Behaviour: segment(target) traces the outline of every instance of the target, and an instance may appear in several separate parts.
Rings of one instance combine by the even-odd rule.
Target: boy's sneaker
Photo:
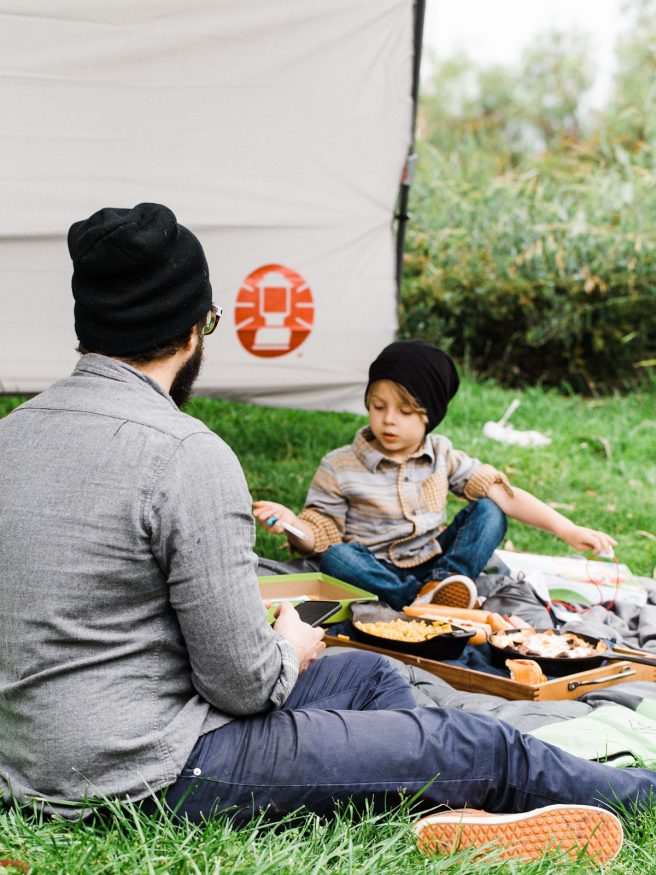
[[[467,847],[479,847],[485,852],[497,852],[500,858],[514,857],[528,860],[540,857],[547,852],[576,858],[584,854],[594,858],[599,863],[606,863],[617,856],[623,844],[623,829],[618,817],[603,809],[584,805],[560,805],[549,806],[518,814],[494,814],[472,809],[462,809],[429,815],[415,823],[414,828],[420,850],[427,854],[439,853],[450,854]]]
[[[418,595],[412,603],[413,605],[426,604],[432,604],[463,608],[473,608],[477,598],[477,591],[475,585],[471,579],[464,575],[452,575],[441,581],[430,581],[420,589]]]

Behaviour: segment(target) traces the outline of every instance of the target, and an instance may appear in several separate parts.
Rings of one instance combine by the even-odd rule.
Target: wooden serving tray
[[[522,684],[507,678],[467,668],[363,644],[352,639],[325,635],[324,641],[328,646],[342,646],[378,652],[399,660],[407,664],[414,665],[440,677],[457,689],[470,692],[491,694],[514,700],[531,700],[535,701],[575,699],[592,689],[611,686],[628,681],[656,681],[656,667],[620,661],[610,661],[607,665],[532,685]],[[653,656],[653,655],[616,646],[615,651]]]

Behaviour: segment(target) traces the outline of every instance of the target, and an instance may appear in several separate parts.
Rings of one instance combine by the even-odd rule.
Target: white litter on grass
[[[507,424],[508,420],[520,405],[520,399],[514,399],[498,422],[488,421],[483,425],[483,434],[490,439],[503,443],[524,446],[545,446],[552,442],[550,438],[535,430],[519,430]]]

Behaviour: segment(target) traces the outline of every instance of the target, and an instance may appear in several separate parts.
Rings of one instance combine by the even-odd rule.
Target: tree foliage
[[[400,324],[402,336],[425,336],[434,340],[481,372],[508,384],[544,383],[591,393],[631,385],[656,367],[656,169],[653,162],[656,139],[656,0],[633,0],[627,8],[632,26],[618,41],[618,60],[613,92],[603,112],[586,111],[586,99],[593,81],[588,38],[583,34],[545,34],[528,47],[516,67],[492,66],[479,69],[461,54],[437,66],[421,106],[421,160],[413,197],[414,220],[408,239]]]
[[[421,128],[424,139],[443,152],[457,151],[471,158],[482,159],[489,168],[498,172],[517,165],[525,155],[548,149],[558,149],[564,141],[580,137],[584,127],[581,114],[581,104],[593,81],[588,38],[583,34],[552,32],[541,36],[524,51],[518,67],[498,65],[478,67],[462,53],[437,65],[422,97]]]
[[[656,0],[634,0],[626,5],[627,12],[631,16],[633,25],[630,30],[619,38],[616,49],[618,65],[615,77],[613,93],[604,118],[606,142],[629,153],[637,160],[653,165],[655,155],[654,150],[656,143]]]

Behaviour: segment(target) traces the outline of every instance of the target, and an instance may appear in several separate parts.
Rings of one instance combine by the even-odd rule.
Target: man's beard
[[[204,339],[201,335],[196,349],[192,355],[179,369],[170,387],[169,393],[176,405],[181,408],[188,402],[192,394],[194,384],[199,373],[203,360],[203,347]]]

